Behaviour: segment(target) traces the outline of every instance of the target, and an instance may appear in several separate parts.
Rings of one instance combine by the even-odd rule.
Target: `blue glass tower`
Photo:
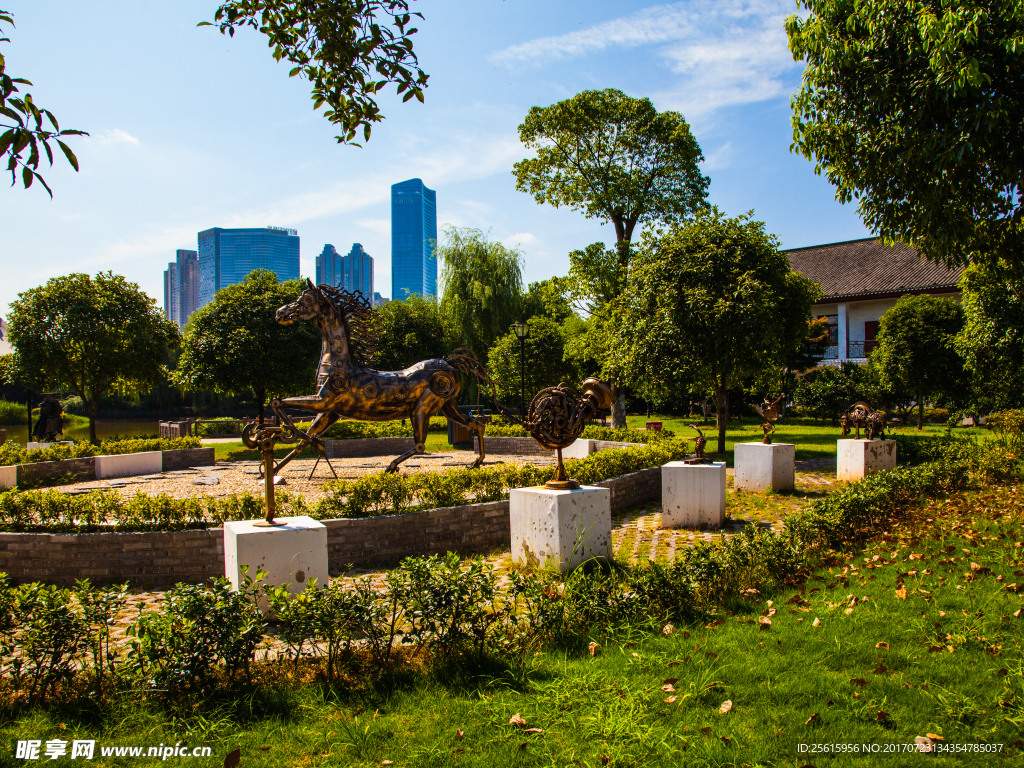
[[[199,305],[203,306],[211,300],[216,292],[224,287],[242,282],[249,273],[258,268],[272,270],[281,281],[299,278],[300,239],[295,230],[276,227],[236,229],[225,229],[216,227],[198,233],[199,281]]]
[[[371,302],[374,292],[374,266],[373,259],[359,243],[354,243],[349,253],[344,256],[340,255],[332,244],[326,244],[316,259],[317,284],[326,284],[352,291],[360,291],[367,300]]]
[[[395,184],[391,187],[392,199],[392,299],[401,300],[412,294],[437,296],[437,262],[435,252],[437,237],[436,195],[434,191],[427,188],[419,177]]]

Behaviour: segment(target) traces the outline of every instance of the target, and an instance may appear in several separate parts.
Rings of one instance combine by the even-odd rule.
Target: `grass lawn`
[[[192,766],[221,765],[228,751],[241,749],[241,766],[646,766],[885,766],[1021,764],[1024,723],[1024,559],[1020,525],[1024,510],[1024,488],[998,486],[933,502],[844,560],[833,561],[790,590],[736,602],[691,627],[624,628],[612,637],[581,638],[581,652],[545,652],[462,675],[422,675],[408,667],[373,683],[359,674],[339,685],[287,682],[286,665],[267,665],[261,674],[280,681],[267,692],[227,697],[172,716],[128,696],[108,713],[93,715],[54,710],[5,717],[0,726],[9,745],[17,739],[94,738],[102,745],[210,744],[213,757],[182,761]],[[929,733],[939,752],[929,756],[903,751]],[[139,758],[101,758],[98,750],[94,765],[139,765]],[[593,657],[584,650],[590,640],[599,644]],[[831,753],[812,752],[814,745],[830,745]]]

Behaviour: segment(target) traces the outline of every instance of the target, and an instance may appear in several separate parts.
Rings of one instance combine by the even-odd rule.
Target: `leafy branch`
[[[312,96],[315,110],[327,104],[326,117],[340,128],[337,143],[357,144],[354,140],[361,128],[364,140],[369,140],[372,123],[383,120],[374,96],[390,83],[394,83],[404,102],[414,98],[423,103],[428,77],[419,67],[410,37],[418,31],[409,25],[414,16],[422,18],[422,14],[409,12],[409,0],[231,0],[218,6],[213,22],[201,22],[199,26],[218,26],[221,32],[233,36],[236,27],[249,26],[266,35],[276,61],[284,59],[293,64],[289,76],[304,75],[313,85]]]
[[[7,156],[8,161],[6,170],[10,172],[13,186],[17,183],[19,172],[25,189],[37,179],[52,197],[52,192],[38,171],[42,147],[51,168],[53,164],[53,153],[49,141],[54,140],[72,167],[78,172],[79,166],[75,154],[59,137],[73,135],[89,135],[85,132],[71,129],[61,130],[57,120],[50,111],[37,106],[29,93],[19,96],[13,95],[20,92],[17,85],[33,85],[28,79],[12,77],[6,73],[4,56],[0,53],[0,132],[0,157]],[[0,10],[0,24],[6,23],[14,26],[12,13]],[[44,128],[44,115],[52,129]],[[0,37],[0,42],[9,42],[9,38]]]

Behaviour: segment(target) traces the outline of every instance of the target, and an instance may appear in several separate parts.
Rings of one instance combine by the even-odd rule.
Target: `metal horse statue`
[[[375,349],[372,307],[359,291],[351,292],[326,285],[315,286],[309,279],[297,301],[277,309],[276,319],[281,325],[316,320],[322,332],[322,352],[316,379],[318,390],[314,395],[285,398],[272,404],[278,414],[280,405],[309,411],[317,415],[294,450],[275,467],[275,473],[295,456],[311,444],[322,451],[324,442],[318,437],[341,417],[367,421],[411,419],[415,447],[391,461],[386,471],[395,472],[401,463],[416,454],[424,452],[430,417],[439,413],[475,431],[479,438],[479,457],[469,466],[478,468],[484,460],[484,422],[463,415],[454,404],[461,387],[459,373],[475,377],[481,384],[494,386],[484,368],[468,349],[456,349],[444,359],[424,360],[402,371],[378,371],[365,366]]]

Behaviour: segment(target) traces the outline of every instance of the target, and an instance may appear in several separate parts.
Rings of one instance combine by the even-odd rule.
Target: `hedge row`
[[[182,530],[222,525],[223,521],[260,518],[263,514],[263,498],[249,494],[178,499],[163,495],[150,496],[140,492],[128,500],[118,492],[100,491],[72,496],[51,488],[47,490],[10,490],[0,494],[0,531],[27,532],[68,532]],[[504,499],[511,488],[538,485],[551,478],[554,471],[551,467],[496,465],[472,470],[460,468],[440,473],[419,473],[408,476],[381,473],[368,475],[352,481],[333,481],[325,485],[329,495],[308,506],[301,497],[278,491],[279,516],[308,515],[320,519],[343,517],[364,517]],[[584,459],[565,462],[569,474],[585,483],[593,483],[684,457],[687,445],[680,441],[665,441],[651,446],[599,452]]]
[[[171,439],[151,438],[123,438],[103,440],[98,446],[86,441],[75,442],[70,445],[53,445],[49,448],[26,450],[24,445],[9,441],[0,446],[0,466],[7,465],[55,461],[106,455],[118,455],[154,451],[201,448],[201,438],[193,437]]]

